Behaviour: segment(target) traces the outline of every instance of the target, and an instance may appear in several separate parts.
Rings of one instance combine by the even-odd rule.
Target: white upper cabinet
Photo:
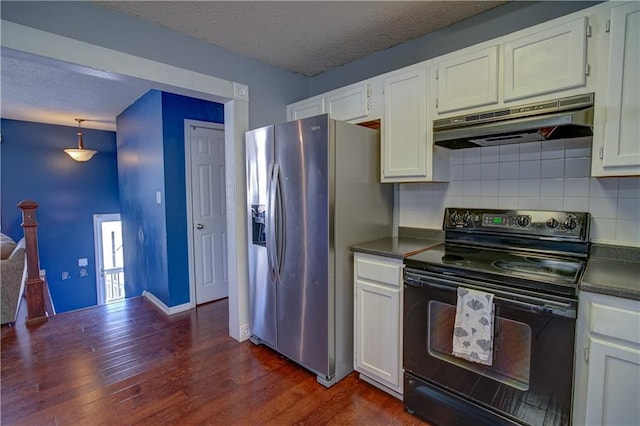
[[[586,60],[588,19],[584,17],[550,28],[537,31],[531,33],[504,43],[504,67],[503,86],[505,102],[586,85],[587,64]]]
[[[407,71],[393,74],[384,80],[384,120],[382,124],[382,182],[407,181],[420,181],[427,179],[427,92],[428,68],[417,68]]]
[[[328,112],[331,118],[344,121],[350,121],[367,118],[369,114],[370,106],[370,88],[368,84],[363,84],[348,89],[335,91],[325,97],[325,101]]]
[[[321,97],[315,97],[309,99],[303,100],[287,106],[287,119],[291,121],[309,117],[325,113],[325,100]]]
[[[368,82],[349,86],[291,104],[287,106],[287,119],[291,121],[321,114],[328,113],[331,118],[338,120],[350,122],[356,122],[365,121],[369,118],[372,104],[371,99],[371,88]]]
[[[449,181],[449,150],[433,146],[432,125],[434,111],[429,106],[429,95],[430,87],[429,82],[430,68],[427,64],[406,68],[400,71],[387,74],[384,79],[384,112],[381,127],[382,158],[381,163],[382,173],[381,182],[414,182]]]
[[[462,109],[494,104],[498,103],[498,55],[499,47],[497,45],[460,55],[447,55],[438,61],[436,77],[437,83],[437,98],[436,107],[439,114]]]
[[[640,2],[635,1],[614,6],[610,12],[608,40],[608,63],[602,83],[598,86],[604,88],[596,94],[596,112],[594,127],[592,166],[592,175],[600,176],[640,175],[640,86],[639,82],[640,70]],[[607,55],[603,54],[604,61]]]

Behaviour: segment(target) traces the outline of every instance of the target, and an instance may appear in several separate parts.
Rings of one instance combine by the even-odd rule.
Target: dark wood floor
[[[315,376],[267,348],[255,346],[249,342],[239,343],[228,337],[228,302],[224,300],[201,306],[194,310],[168,317],[143,298],[135,298],[113,305],[96,307],[56,316],[43,325],[29,330],[19,323],[13,328],[3,327],[1,341],[1,425],[45,425],[150,424],[236,424],[240,425],[339,424],[367,425],[384,424],[421,424],[418,419],[404,412],[401,402],[359,379],[355,372],[328,390],[317,383]]]

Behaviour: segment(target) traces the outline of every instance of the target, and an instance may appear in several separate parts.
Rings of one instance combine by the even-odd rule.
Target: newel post
[[[38,208],[38,204],[30,200],[24,200],[17,205],[22,211],[22,215],[23,221],[22,226],[25,238],[27,267],[27,279],[25,287],[25,291],[27,304],[27,324],[33,324],[47,321],[44,299],[44,281],[40,278],[37,235],[36,209]]]

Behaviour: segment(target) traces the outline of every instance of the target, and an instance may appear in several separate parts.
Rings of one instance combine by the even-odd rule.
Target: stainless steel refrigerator
[[[246,133],[249,228],[250,325],[253,343],[267,345],[316,374],[318,382],[329,387],[353,371],[353,261],[349,248],[352,244],[390,236],[392,231],[392,186],[379,184],[379,131],[330,119],[325,114],[300,120],[261,128]]]

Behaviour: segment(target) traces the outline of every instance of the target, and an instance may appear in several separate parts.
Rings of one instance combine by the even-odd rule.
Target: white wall
[[[591,242],[640,247],[640,177],[590,178],[591,138],[583,138],[467,149],[450,151],[451,178],[449,183],[407,184],[400,185],[400,197],[399,226],[441,229],[444,207],[473,207],[540,210],[587,211],[592,214]]]

